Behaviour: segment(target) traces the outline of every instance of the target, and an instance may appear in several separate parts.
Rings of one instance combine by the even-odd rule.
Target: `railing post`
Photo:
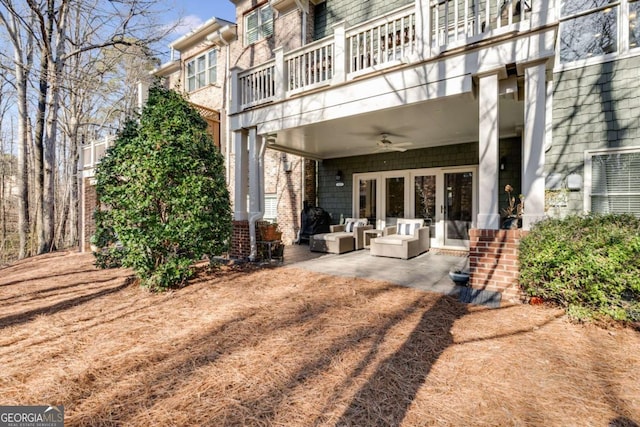
[[[333,83],[341,83],[346,81],[347,52],[346,39],[346,29],[345,22],[343,21],[333,25],[334,33],[334,67]]]
[[[281,100],[285,99],[286,91],[287,87],[286,83],[287,79],[287,75],[284,56],[284,47],[280,46],[274,50],[275,58],[274,75],[275,91],[274,95],[275,95],[276,100]]]
[[[239,79],[239,74],[241,70],[239,67],[234,67],[230,70],[231,72],[231,99],[229,103],[230,113],[232,114],[240,112],[240,101],[241,97]]]

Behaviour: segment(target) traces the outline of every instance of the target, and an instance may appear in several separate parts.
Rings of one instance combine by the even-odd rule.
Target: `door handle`
[[[444,212],[444,209],[442,204],[441,206],[441,214],[445,213]]]

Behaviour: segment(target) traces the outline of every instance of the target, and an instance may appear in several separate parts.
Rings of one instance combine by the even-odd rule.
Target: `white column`
[[[149,93],[149,85],[147,82],[139,81],[138,84],[138,111],[141,113],[143,109],[147,102]]]
[[[545,183],[544,167],[545,163],[546,98],[546,62],[530,65],[524,69],[525,79],[524,131],[523,146],[522,179],[522,192],[525,197],[525,213],[523,217],[523,228],[526,230],[530,229],[531,225],[544,217]]]
[[[499,148],[499,110],[498,106],[499,96],[499,90],[498,75],[496,73],[480,76],[479,81],[479,175],[478,179],[479,185],[479,204],[478,208],[477,229],[500,229],[500,219],[498,201]]]
[[[260,174],[260,148],[257,135],[257,129],[254,127],[248,130],[249,166],[249,204],[250,218],[261,211],[261,202],[259,195],[259,191],[261,183]],[[262,138],[260,138],[260,143],[262,142]]]
[[[241,95],[240,90],[239,74],[242,70],[238,67],[234,67],[230,69],[231,75],[231,100],[228,102],[230,114],[236,113],[240,111],[241,100],[240,99]]]
[[[257,239],[255,227],[256,221],[262,219],[264,214],[264,172],[263,165],[264,151],[266,147],[266,138],[257,136],[257,129],[254,127],[248,130],[249,158],[249,222],[250,244],[250,259],[254,261],[257,257]]]
[[[248,219],[247,206],[248,184],[248,164],[247,137],[245,131],[233,131],[235,154],[235,162],[234,203],[234,219],[239,221]]]
[[[346,28],[344,20],[333,26],[334,34],[334,74],[332,79],[333,83],[346,82],[347,64]]]

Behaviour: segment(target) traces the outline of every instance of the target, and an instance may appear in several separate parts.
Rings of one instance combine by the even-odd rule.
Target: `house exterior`
[[[229,137],[235,153],[233,174],[235,227],[234,254],[240,257],[255,245],[246,231],[261,213],[263,151],[268,148],[316,162],[316,204],[329,211],[335,223],[346,217],[366,217],[379,228],[405,217],[423,218],[430,224],[431,248],[442,251],[470,251],[471,287],[517,296],[517,255],[520,237],[541,218],[573,213],[619,211],[640,213],[640,21],[638,0],[589,1],[565,0],[404,0],[387,1],[309,0],[232,1],[237,7],[238,36],[231,76]],[[526,198],[521,229],[501,230],[507,183]]]
[[[398,218],[424,218],[429,225],[432,251],[469,252],[472,287],[518,297],[518,241],[540,218],[590,212],[640,212],[640,0],[366,0],[230,0],[236,7],[236,24],[214,18],[170,45],[181,55],[154,72],[171,87],[184,91],[210,122],[214,139],[227,159],[227,178],[233,199],[234,231],[230,256],[250,259],[256,252],[255,221],[278,218],[286,242],[295,241],[303,202],[325,208],[335,224],[347,217],[365,217],[378,228],[395,223]],[[520,229],[502,229],[507,198],[505,185],[524,195],[525,208]],[[212,54],[215,58],[215,79],[212,75]]]
[[[215,144],[225,157],[226,177],[233,200],[235,176],[234,172],[235,147],[230,143],[228,105],[230,97],[230,68],[241,65],[249,67],[266,59],[266,49],[258,50],[256,44],[246,45],[237,37],[238,26],[234,23],[214,17],[170,44],[170,60],[151,72],[151,77],[160,78],[165,86],[185,94],[194,108],[198,110],[207,123]],[[278,223],[283,232],[282,239],[284,243],[291,243],[297,239],[300,226],[300,215],[304,200],[303,177],[305,173],[315,176],[315,162],[308,162],[306,170],[304,160],[298,156],[283,153],[267,148],[263,158],[263,174],[261,183],[264,193],[261,203],[261,219]],[[89,251],[91,237],[95,232],[93,213],[97,204],[94,178],[95,168],[109,146],[113,144],[113,137],[89,142],[81,150],[81,195],[82,219],[80,248]],[[141,95],[139,102],[141,108],[148,88],[143,83],[137,90]],[[313,186],[306,194],[315,198]],[[242,17],[243,7],[238,5],[238,10]],[[247,252],[243,256],[256,256]],[[281,34],[284,40],[288,34]]]

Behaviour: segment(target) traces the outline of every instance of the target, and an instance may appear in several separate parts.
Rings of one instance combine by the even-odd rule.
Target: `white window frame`
[[[614,59],[640,55],[640,46],[630,47],[630,21],[629,17],[630,5],[638,0],[614,0],[609,4],[579,12],[571,15],[562,16],[562,1],[557,1],[557,14],[560,23],[557,36],[555,72],[581,68],[587,66],[610,61]],[[617,8],[617,27],[616,44],[617,48],[615,52],[597,55],[587,58],[578,59],[573,61],[561,62],[560,53],[563,24],[576,18],[591,15],[589,14],[599,13],[608,8]]]
[[[273,193],[271,194],[265,194],[264,199],[264,212],[263,219],[273,222],[277,221],[277,215],[278,211],[277,209],[278,203],[278,199],[277,194]]]
[[[250,45],[256,43],[265,38],[272,35],[274,31],[274,13],[269,4],[257,8],[248,13],[244,17],[244,35],[245,45]],[[267,9],[271,9],[271,19],[263,23],[263,11]],[[249,21],[254,16],[258,17],[255,27],[249,27]],[[251,40],[249,33],[256,32],[255,39]]]
[[[217,57],[218,53],[217,49],[211,49],[201,54],[186,62],[185,66],[186,86],[188,92],[191,92],[200,89],[209,85],[217,83]],[[190,72],[190,66],[193,69],[193,73]],[[203,66],[199,64],[204,64]]]
[[[593,157],[597,156],[615,154],[625,154],[640,153],[640,146],[635,146],[635,147],[608,149],[591,150],[585,151],[584,165],[584,174],[583,185],[584,189],[583,196],[583,203],[584,213],[587,214],[592,212],[591,206],[592,188],[592,177]]]

